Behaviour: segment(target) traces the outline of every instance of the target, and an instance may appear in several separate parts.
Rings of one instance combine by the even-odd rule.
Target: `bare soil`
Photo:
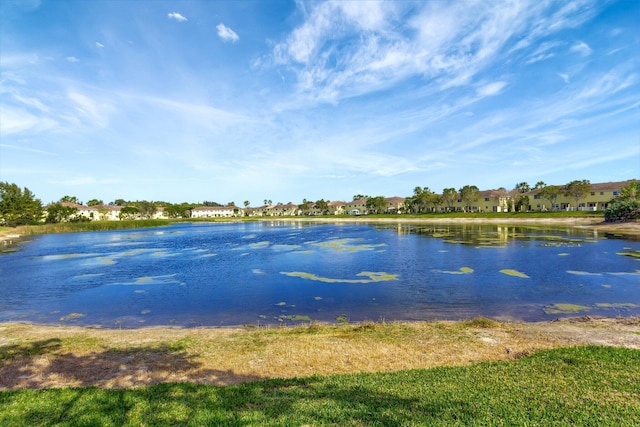
[[[503,323],[482,319],[465,322],[368,323],[355,325],[312,325],[292,327],[228,328],[147,328],[127,330],[112,330],[63,326],[47,326],[13,323],[0,323],[0,390],[81,386],[94,386],[106,388],[123,388],[149,385],[162,382],[187,382],[217,385],[226,385],[270,378],[285,378],[356,372],[377,372],[471,364],[483,361],[513,360],[542,349],[589,344],[616,346],[640,349],[640,318],[599,318],[583,317],[538,323]]]

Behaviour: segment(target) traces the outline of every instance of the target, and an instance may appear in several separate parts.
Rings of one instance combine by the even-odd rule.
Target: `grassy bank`
[[[16,231],[23,236],[28,236],[42,234],[64,233],[75,232],[86,232],[112,230],[118,230],[142,228],[165,226],[175,222],[171,220],[153,219],[151,220],[133,220],[111,221],[92,221],[73,223],[59,223],[51,224],[31,225],[19,227]]]
[[[70,425],[243,425],[350,425],[354,426],[403,425],[596,425],[622,426],[634,425],[640,417],[640,351],[614,347],[584,346],[541,351],[510,362],[481,363],[469,366],[377,373],[366,373],[269,380],[224,387],[172,383],[122,390],[108,390],[96,388],[76,388],[12,391],[0,392],[0,426]]]
[[[115,230],[164,226],[184,222],[215,222],[277,220],[300,220],[311,219],[318,220],[347,219],[358,221],[385,219],[402,220],[402,219],[447,220],[463,219],[488,220],[498,219],[514,221],[536,219],[557,220],[564,220],[572,218],[581,219],[592,219],[596,221],[604,219],[603,212],[535,212],[501,213],[492,212],[486,213],[467,213],[459,212],[439,214],[411,214],[395,215],[389,214],[358,216],[346,215],[333,215],[308,217],[304,216],[298,217],[255,217],[231,218],[168,219],[131,220],[113,221],[93,221],[74,223],[66,223],[46,224],[22,226],[15,229],[0,227],[0,232],[9,231],[16,232],[21,235],[30,235],[75,232]]]

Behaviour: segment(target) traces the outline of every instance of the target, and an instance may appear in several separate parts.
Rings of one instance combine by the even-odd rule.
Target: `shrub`
[[[640,201],[636,200],[615,200],[605,211],[605,222],[611,222],[626,221],[640,219]]]

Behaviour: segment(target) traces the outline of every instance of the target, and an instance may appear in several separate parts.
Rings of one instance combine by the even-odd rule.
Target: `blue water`
[[[284,222],[180,224],[161,228],[38,236],[20,244],[17,251],[0,255],[0,321],[24,321],[48,324],[94,325],[113,328],[170,325],[187,327],[253,324],[292,324],[311,320],[324,322],[378,320],[465,319],[483,315],[494,319],[535,321],[575,315],[640,316],[640,259],[620,254],[640,251],[640,241],[607,238],[594,232],[575,229],[448,225],[444,226],[341,224],[319,224]],[[499,271],[508,269],[529,277],[519,277]],[[580,311],[571,311],[556,304],[571,304]]]

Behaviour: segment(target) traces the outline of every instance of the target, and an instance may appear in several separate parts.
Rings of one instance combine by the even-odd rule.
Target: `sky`
[[[326,1],[0,0],[0,180],[29,188],[44,204],[71,195],[82,201],[149,200],[177,203],[211,201],[259,206],[266,200],[285,203],[319,199],[351,201],[355,194],[409,197],[417,185],[439,193],[445,188],[475,185],[480,189],[513,188],[519,182],[557,184],[586,179],[594,183],[640,178],[640,1],[630,0]]]

